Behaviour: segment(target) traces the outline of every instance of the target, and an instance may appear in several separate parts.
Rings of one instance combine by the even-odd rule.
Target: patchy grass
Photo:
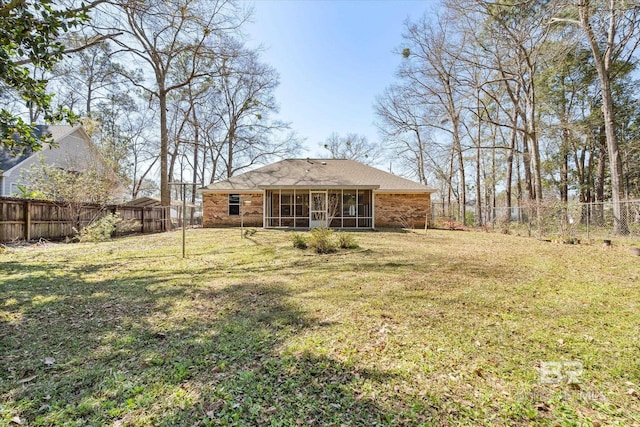
[[[47,425],[499,425],[636,425],[640,423],[640,258],[632,256],[629,246],[563,245],[498,234],[437,231],[414,233],[357,233],[360,248],[323,256],[293,248],[287,232],[261,230],[243,240],[236,230],[188,230],[186,259],[181,258],[181,233],[124,238],[109,242],[5,249],[0,258],[0,424]]]

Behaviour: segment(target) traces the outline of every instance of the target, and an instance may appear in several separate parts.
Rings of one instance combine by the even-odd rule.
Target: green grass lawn
[[[260,230],[249,239],[241,239],[239,230],[188,230],[186,259],[181,258],[181,232],[129,237],[98,244],[56,244],[6,249],[0,253],[0,425],[292,425],[640,425],[640,258],[632,255],[630,245],[561,245],[528,238],[475,232],[373,232],[353,234],[361,247],[323,256],[293,248],[288,232]]]

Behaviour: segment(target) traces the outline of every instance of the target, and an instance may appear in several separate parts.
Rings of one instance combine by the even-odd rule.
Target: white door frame
[[[310,199],[309,208],[309,228],[322,227],[327,227],[327,198],[328,196],[327,191],[310,191],[309,201]],[[318,199],[314,199],[314,196],[318,196]],[[316,205],[316,201],[321,204]]]

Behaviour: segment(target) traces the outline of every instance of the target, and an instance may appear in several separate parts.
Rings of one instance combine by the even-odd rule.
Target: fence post
[[[31,211],[30,207],[31,205],[29,201],[26,201],[24,205],[24,228],[25,226],[24,232],[24,236],[27,241],[31,240]]]
[[[143,207],[141,207],[141,233],[144,233],[145,227],[145,208]]]

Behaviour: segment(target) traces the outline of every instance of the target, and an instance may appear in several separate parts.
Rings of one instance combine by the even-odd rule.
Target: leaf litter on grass
[[[430,231],[417,233],[357,233],[359,248],[324,257],[294,249],[285,231],[259,230],[249,243],[234,230],[188,230],[188,259],[181,259],[179,233],[129,237],[103,243],[20,248],[1,254],[0,290],[5,300],[0,331],[1,348],[0,399],[5,402],[0,420],[9,423],[14,416],[29,425],[60,425],[68,423],[139,425],[242,425],[277,424],[420,425],[639,424],[637,385],[640,381],[638,292],[636,266],[623,247],[569,246],[498,234]],[[581,362],[580,390],[565,383],[544,384],[540,377],[541,362]],[[42,362],[55,357],[52,366]]]

